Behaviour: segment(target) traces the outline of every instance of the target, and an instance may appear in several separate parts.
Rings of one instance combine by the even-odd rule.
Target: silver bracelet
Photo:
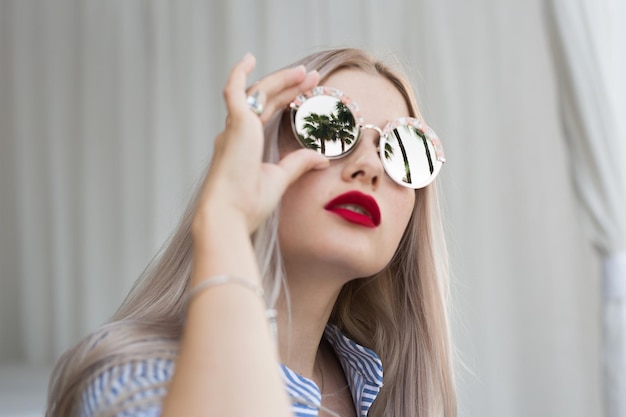
[[[187,298],[187,302],[191,301],[199,293],[208,288],[219,285],[231,283],[241,285],[250,290],[259,297],[264,298],[264,292],[263,288],[243,278],[224,274],[211,277],[202,281],[189,290]]]
[[[187,298],[187,304],[199,293],[205,289],[218,285],[232,283],[241,285],[250,290],[264,300],[264,291],[262,287],[251,282],[243,278],[224,274],[215,276],[202,281],[192,288],[189,291]],[[271,308],[266,310],[266,318],[268,321],[270,332],[275,343],[277,342],[277,326],[276,317],[277,313],[275,309]]]

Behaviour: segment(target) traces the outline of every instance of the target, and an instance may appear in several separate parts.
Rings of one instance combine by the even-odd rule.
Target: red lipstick
[[[341,217],[348,222],[370,228],[374,228],[380,225],[381,219],[380,210],[375,199],[373,197],[357,191],[351,191],[340,195],[326,204],[324,208],[329,211]]]

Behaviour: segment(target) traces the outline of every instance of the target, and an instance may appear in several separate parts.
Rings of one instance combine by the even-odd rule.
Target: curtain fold
[[[617,0],[585,1],[551,0],[548,14],[557,67],[562,75],[559,79],[561,96],[562,120],[571,160],[571,172],[587,234],[602,259],[603,319],[604,406],[607,417],[626,416],[626,154],[626,82],[623,77],[626,72],[626,29],[623,23],[626,18],[626,3]]]

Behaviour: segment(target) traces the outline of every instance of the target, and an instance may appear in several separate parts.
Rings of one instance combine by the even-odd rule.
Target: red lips
[[[351,191],[340,195],[326,204],[324,208],[329,211],[341,217],[348,222],[370,228],[374,228],[380,225],[381,219],[380,210],[375,199],[363,193],[356,191]]]

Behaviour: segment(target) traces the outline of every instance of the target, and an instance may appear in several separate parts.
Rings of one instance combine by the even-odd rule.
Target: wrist
[[[242,234],[249,239],[249,234],[247,230],[247,221],[243,213],[231,206],[221,205],[211,205],[202,207],[198,209],[194,216],[191,230],[194,247],[199,246],[211,246],[216,243],[223,241],[225,237]]]
[[[257,283],[261,283],[256,258],[246,223],[246,219],[243,213],[230,207],[229,208],[212,206],[210,209],[205,206],[202,211],[196,213],[192,226],[193,258],[193,271],[191,281],[192,285],[197,283],[211,276],[225,274],[243,277]]]

